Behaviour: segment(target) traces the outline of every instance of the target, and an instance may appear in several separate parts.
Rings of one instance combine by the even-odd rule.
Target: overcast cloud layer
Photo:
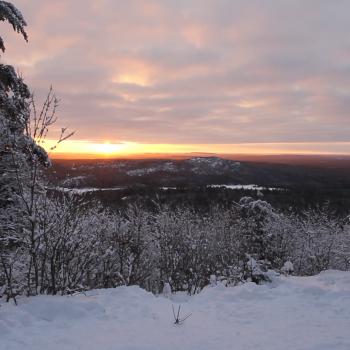
[[[167,143],[309,142],[342,142],[350,140],[350,0],[161,0],[155,1],[83,0],[18,0],[14,2],[28,21],[29,44],[11,32],[7,25],[1,23],[0,30],[4,34],[7,51],[1,58],[16,65],[39,97],[52,84],[61,100],[60,113],[60,124],[78,130],[78,139]]]

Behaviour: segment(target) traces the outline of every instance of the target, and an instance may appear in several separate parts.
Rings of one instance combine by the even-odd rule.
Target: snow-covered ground
[[[254,184],[244,185],[239,184],[237,185],[210,185],[207,187],[218,188],[224,188],[234,190],[242,190],[261,191],[265,190],[274,191],[280,191],[284,190],[280,188],[267,187],[259,186]]]
[[[115,187],[101,188],[94,187],[76,188],[71,188],[61,187],[57,186],[59,187],[55,187],[49,188],[49,189],[67,193],[76,194],[78,195],[83,194],[100,191],[120,191],[125,189],[128,187],[122,186]]]
[[[67,193],[78,194],[82,194],[100,191],[118,191],[127,189],[127,186],[122,186],[102,188],[93,187],[75,188],[71,188],[56,186],[58,187],[50,187],[49,189]],[[240,190],[261,191],[265,190],[274,191],[279,191],[284,190],[279,188],[265,187],[260,186],[252,184],[250,185],[240,185],[242,184],[236,185],[217,185],[209,185],[206,187],[217,188],[224,188],[234,190]],[[159,187],[160,190],[167,190],[171,189],[176,190],[176,187]]]
[[[208,287],[198,295],[191,297],[180,295],[173,296],[171,300],[161,296],[155,296],[137,287],[120,287],[115,289],[97,290],[69,297],[54,296],[43,296],[21,299],[17,307],[10,304],[3,304],[0,309],[0,350],[34,350],[66,350],[107,350],[166,350],[170,349],[193,350],[342,350],[350,350],[350,272],[328,271],[313,277],[278,277],[273,283],[261,286],[250,283],[236,287]],[[173,324],[172,305],[182,305],[182,314],[193,313],[181,326]]]

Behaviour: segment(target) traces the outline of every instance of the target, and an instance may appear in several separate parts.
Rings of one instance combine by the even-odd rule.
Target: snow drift
[[[113,289],[95,290],[72,296],[42,296],[20,299],[17,307],[11,304],[2,304],[0,310],[0,350],[36,349],[65,350],[90,349],[107,350],[165,350],[169,349],[196,350],[218,349],[253,350],[350,350],[350,272],[327,271],[313,277],[278,277],[271,283],[260,286],[250,283],[235,287],[226,287],[220,285],[205,288],[200,294],[190,297],[183,294],[174,295],[169,298],[154,295],[136,287],[120,287]],[[183,314],[192,313],[182,326],[177,326],[173,324],[172,304],[176,307],[181,304]]]

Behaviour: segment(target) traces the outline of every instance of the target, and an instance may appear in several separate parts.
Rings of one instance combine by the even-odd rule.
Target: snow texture
[[[101,188],[94,187],[76,188],[58,187],[60,186],[56,187],[50,187],[47,189],[55,190],[61,192],[75,194],[79,195],[93,192],[104,191],[119,191],[124,190],[128,187],[122,186],[115,187]]]
[[[94,192],[99,191],[116,191],[123,190],[129,188],[126,186],[121,186],[101,188],[97,187],[84,187],[78,188],[74,187],[62,187],[58,186],[56,187],[52,187],[48,189],[53,189],[62,192],[66,192],[76,194],[82,194]],[[278,188],[271,188],[263,187],[256,185],[209,185],[206,187],[217,188],[224,188],[234,190],[245,190],[258,191],[265,190],[274,191],[278,191],[283,190]],[[176,187],[159,187],[160,190],[176,190]],[[85,177],[75,177],[74,179],[81,179]],[[68,182],[70,186],[73,182]]]
[[[264,187],[253,184],[245,185],[240,184],[234,185],[227,185],[221,184],[223,185],[210,185],[207,187],[218,188],[224,188],[234,190],[243,190],[258,191],[262,191],[266,190],[271,191],[280,191],[284,190],[280,188],[268,187]]]
[[[19,300],[19,306],[4,303],[0,309],[0,350],[38,349],[63,350],[91,349],[108,350],[168,350],[172,349],[193,350],[232,350],[350,350],[350,272],[327,271],[313,277],[278,277],[271,283],[260,286],[250,283],[234,287],[225,287],[221,285],[207,287],[200,294],[190,297],[183,294],[172,295],[170,299],[160,296],[155,296],[137,287],[119,287],[115,289],[96,290],[72,296],[40,296]],[[176,310],[181,303],[181,316],[193,313],[180,327],[173,324],[172,303]]]

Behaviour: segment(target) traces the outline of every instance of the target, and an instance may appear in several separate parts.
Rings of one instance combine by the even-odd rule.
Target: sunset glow
[[[146,75],[140,74],[124,73],[119,75],[115,78],[113,80],[114,83],[125,84],[131,84],[138,85],[144,87],[150,85],[149,79]]]
[[[88,141],[67,140],[51,153],[52,158],[109,158],[131,156],[137,155],[141,157],[145,156],[161,154],[180,154],[198,153],[219,154],[309,154],[341,154],[350,153],[350,143],[334,143],[330,144],[318,143],[297,143],[291,144],[289,143],[241,144],[158,144],[154,143],[150,144],[146,144],[131,142],[111,143],[113,142],[99,143]],[[48,150],[54,144],[54,140],[50,140],[44,145]],[[343,151],[348,149],[348,153]]]
[[[76,135],[57,149],[53,156],[90,155],[104,157],[126,154],[196,152],[225,153],[333,153],[337,154],[350,153],[350,75],[349,2],[343,1],[336,4],[330,1],[308,2],[304,0],[279,1],[275,0],[189,1],[182,2],[157,0],[132,2],[118,1],[63,1],[57,2],[37,0],[35,7],[31,1],[17,0],[16,4],[22,11],[29,25],[29,44],[19,39],[9,26],[4,26],[4,36],[10,44],[3,61],[13,62],[35,94],[36,103],[40,106],[51,83],[60,101],[57,126],[77,131]]]

